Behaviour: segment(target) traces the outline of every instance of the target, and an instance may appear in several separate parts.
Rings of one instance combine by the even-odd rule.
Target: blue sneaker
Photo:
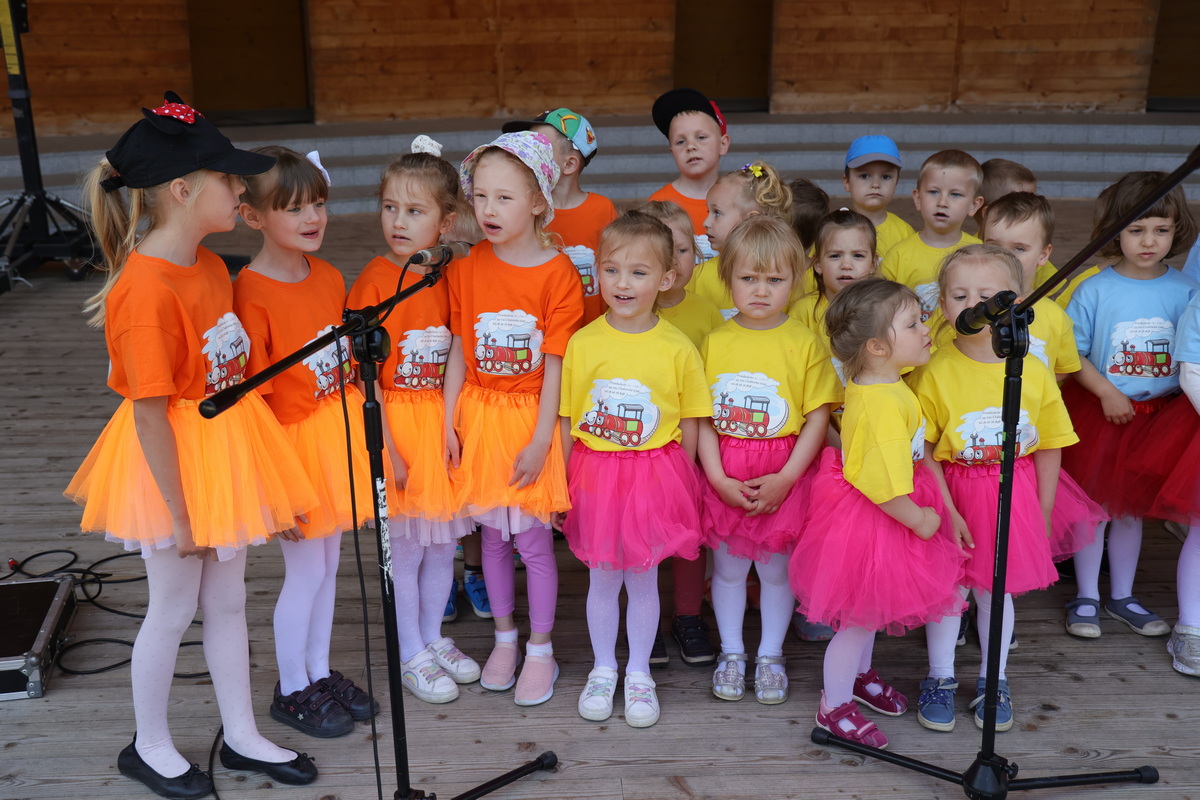
[[[485,619],[493,618],[483,573],[464,572],[464,591],[470,602],[472,609],[476,616]]]
[[[457,619],[458,613],[458,581],[453,579],[450,593],[443,617],[443,622],[452,622]]]
[[[996,719],[996,730],[1001,732],[1011,729],[1014,721],[1010,691],[1008,681],[1003,679],[998,681]],[[974,709],[975,713],[974,717],[977,727],[983,729],[985,678],[978,678],[976,688],[976,696],[969,707]]]
[[[918,707],[917,718],[921,725],[932,730],[945,732],[952,731],[955,726],[955,690],[959,687],[955,678],[926,678],[919,683],[920,694],[917,703]]]

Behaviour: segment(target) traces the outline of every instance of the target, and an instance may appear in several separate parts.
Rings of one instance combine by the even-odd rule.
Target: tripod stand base
[[[1152,784],[1160,780],[1156,767],[1146,765],[1130,770],[1017,779],[1018,766],[997,755],[986,758],[981,752],[964,773],[958,773],[919,760],[836,737],[829,731],[819,727],[812,730],[810,737],[813,742],[820,745],[831,745],[900,766],[952,783],[962,785],[966,796],[972,800],[1003,800],[1009,792],[1046,788],[1055,788],[1125,782],[1130,783]]]

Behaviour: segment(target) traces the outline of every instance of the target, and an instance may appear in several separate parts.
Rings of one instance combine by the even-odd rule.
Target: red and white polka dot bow
[[[203,118],[203,114],[186,104],[177,102],[166,102],[161,106],[153,109],[153,113],[162,116],[171,117],[185,122],[189,124],[194,124],[196,116]]]

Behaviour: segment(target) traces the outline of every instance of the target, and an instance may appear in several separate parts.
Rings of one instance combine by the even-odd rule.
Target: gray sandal
[[[1068,634],[1082,638],[1099,638],[1101,634],[1099,611],[1101,604],[1098,599],[1086,598],[1076,598],[1065,604],[1067,609],[1065,626]],[[1077,610],[1081,607],[1091,605],[1095,610],[1090,614],[1082,614]]]
[[[736,661],[747,662],[749,657],[744,653],[721,653],[717,659],[718,668],[714,672],[712,680],[712,693],[720,699],[734,701],[741,700],[745,692],[745,678],[743,673],[739,670]],[[725,663],[725,668],[721,669],[721,663]]]
[[[1132,611],[1128,606],[1140,604],[1136,597],[1132,596],[1118,600],[1109,599],[1105,604],[1105,610],[1113,618],[1123,622],[1136,632],[1144,636],[1162,636],[1171,633],[1171,627],[1157,615],[1151,612],[1139,613]]]

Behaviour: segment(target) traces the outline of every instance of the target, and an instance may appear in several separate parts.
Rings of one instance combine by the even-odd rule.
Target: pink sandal
[[[826,715],[820,708],[816,717],[817,725],[828,731],[834,736],[879,749],[886,749],[888,742],[886,735],[878,729],[874,722],[868,721],[861,713],[856,703],[852,700],[833,709]],[[845,730],[839,723],[844,720],[855,726],[850,730]]]
[[[881,679],[873,668],[856,676],[853,691],[853,696],[857,701],[879,713],[890,716],[900,716],[908,709],[907,698]],[[873,684],[883,687],[879,694],[872,694],[867,687]]]

